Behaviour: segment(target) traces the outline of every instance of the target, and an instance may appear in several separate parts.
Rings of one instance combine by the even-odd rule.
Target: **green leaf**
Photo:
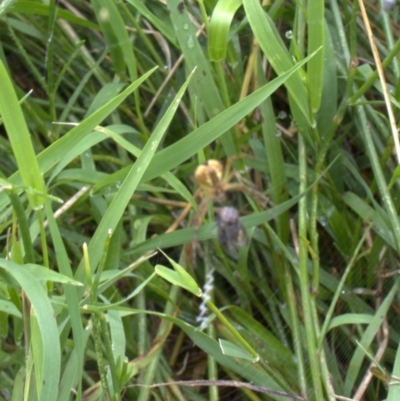
[[[219,343],[221,348],[222,353],[225,355],[246,360],[254,363],[258,361],[260,359],[258,358],[254,358],[252,355],[242,348],[228,341],[221,339],[219,339]]]
[[[400,178],[400,165],[398,165],[395,169],[393,173],[390,181],[388,185],[388,190],[390,190],[398,179]]]
[[[243,0],[244,8],[252,30],[268,60],[278,75],[280,75],[286,71],[290,70],[293,66],[292,58],[283,42],[277,29],[274,23],[267,13],[264,12],[259,0]],[[306,86],[298,71],[288,79],[285,85],[310,126],[314,126],[315,122],[311,114],[309,104],[309,98]],[[314,55],[315,52],[310,54]]]
[[[358,215],[366,222],[372,223],[375,229],[380,236],[391,246],[396,249],[392,232],[390,226],[388,222],[388,217],[386,212],[382,209],[378,211],[373,208],[362,199],[355,194],[351,192],[346,192],[343,197],[343,201]]]
[[[174,268],[174,271],[162,265],[156,265],[155,270],[156,273],[172,284],[183,288],[197,296],[201,297],[202,292],[195,281],[185,270],[185,269],[175,262],[168,258]]]
[[[57,398],[60,375],[61,363],[61,354],[58,328],[53,309],[43,286],[26,266],[22,266],[7,260],[0,259],[0,267],[7,271],[21,286],[29,300],[34,310],[37,323],[37,331],[35,328],[35,336],[32,341],[37,340],[31,344],[34,349],[40,350],[40,357],[35,358],[35,363],[40,365],[36,366],[35,372],[38,376],[37,380],[38,392],[40,401],[56,400]]]
[[[0,114],[5,126],[8,136],[24,185],[28,188],[33,189],[35,193],[26,192],[31,206],[34,210],[42,209],[44,203],[46,191],[44,181],[40,171],[26,122],[16,94],[9,76],[2,60],[0,60]]]
[[[308,41],[308,55],[320,49],[314,58],[309,62],[307,70],[308,82],[312,112],[315,113],[319,110],[321,102],[324,67],[324,50],[325,38],[324,15],[325,4],[324,0],[308,0],[307,5]]]
[[[15,305],[15,304],[9,301],[5,300],[0,300],[0,311],[10,315],[12,315],[19,318],[22,318],[22,314],[21,313]]]
[[[40,265],[34,264],[25,264],[24,266],[35,276],[37,280],[44,282],[48,281],[55,282],[72,285],[78,286],[82,286],[83,284],[69,277],[65,276],[46,267]]]
[[[215,61],[225,60],[228,40],[229,29],[235,13],[242,3],[242,0],[219,0],[213,11],[208,31],[209,37],[208,47],[210,60]]]
[[[109,53],[116,73],[123,74],[126,68],[128,69],[131,80],[137,79],[137,71],[136,60],[133,53],[133,47],[130,39],[123,19],[119,11],[115,2],[104,0],[92,0],[91,3],[96,13],[97,18],[103,34],[106,40]]]
[[[373,318],[373,316],[368,314],[362,314],[350,313],[348,314],[344,314],[333,318],[330,323],[328,327],[328,330],[332,329],[339,326],[346,325],[368,324],[370,324]]]

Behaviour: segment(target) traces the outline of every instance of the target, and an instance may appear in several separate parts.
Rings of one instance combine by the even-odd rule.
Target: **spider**
[[[198,215],[201,219],[206,213],[208,203],[214,201],[220,204],[226,201],[226,192],[245,192],[253,195],[264,209],[267,200],[263,194],[242,182],[231,182],[235,176],[235,172],[231,169],[233,160],[243,156],[241,155],[229,157],[224,168],[221,162],[215,159],[210,159],[197,167],[194,174],[194,182],[199,186],[193,195],[195,199],[201,198],[198,208]],[[188,203],[172,225],[167,229],[167,233],[176,230],[193,207]]]
[[[239,156],[233,156],[226,161],[225,169],[221,162],[214,159],[210,159],[196,168],[194,175],[194,180],[198,187],[194,195],[195,199],[200,199],[198,210],[194,219],[195,232],[193,242],[196,250],[197,236],[197,229],[206,213],[208,209],[209,202],[215,202],[221,205],[226,201],[226,196],[227,192],[244,192],[253,194],[256,199],[265,203],[266,197],[259,192],[241,182],[231,182],[235,176],[235,172],[231,169],[233,160]],[[236,243],[232,239],[240,236],[246,239],[244,229],[239,220],[239,213],[235,208],[229,207],[222,207],[218,212],[217,227],[218,225],[218,236],[221,244],[225,250],[234,249]],[[167,232],[174,231],[181,223],[191,210],[192,206],[188,204],[181,213],[172,225],[168,228]],[[244,244],[245,242],[237,240],[237,247]],[[236,255],[231,255],[234,259]]]

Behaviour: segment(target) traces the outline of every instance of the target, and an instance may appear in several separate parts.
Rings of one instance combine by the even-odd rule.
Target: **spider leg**
[[[253,187],[253,184],[249,181],[247,185],[243,182],[229,182],[224,185],[224,192],[243,192],[251,196],[257,203],[260,207],[264,209],[268,202],[268,198],[262,193]],[[244,180],[241,176],[240,180]]]
[[[231,180],[235,175],[235,174],[232,170],[232,164],[235,160],[240,159],[248,158],[252,158],[252,156],[245,153],[240,153],[228,157],[225,164],[224,175],[222,179],[223,182],[227,183],[231,181]]]
[[[204,197],[200,203],[197,211],[193,219],[193,236],[191,244],[191,255],[187,251],[187,255],[190,259],[191,264],[194,266],[196,265],[196,252],[199,252],[200,256],[204,257],[203,251],[200,247],[198,239],[198,231],[202,221],[202,219],[205,215],[207,211],[207,205],[210,199],[208,197]]]
[[[168,233],[176,230],[189,213],[192,208],[192,205],[188,203],[181,213],[174,222],[166,231],[166,233]],[[194,197],[195,198],[199,196],[201,192],[201,190],[200,188],[195,192]]]
[[[256,202],[262,209],[265,209],[270,202],[270,200],[264,193],[257,189],[254,183],[253,182],[246,179],[238,174],[239,175],[238,179],[244,187],[243,191],[252,197]]]

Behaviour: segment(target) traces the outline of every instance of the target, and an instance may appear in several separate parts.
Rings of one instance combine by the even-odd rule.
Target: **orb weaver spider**
[[[226,199],[226,192],[244,192],[252,195],[264,209],[268,200],[264,194],[248,185],[243,182],[231,182],[237,174],[231,169],[233,160],[245,155],[235,155],[228,158],[225,166],[219,161],[215,159],[210,159],[198,166],[195,171],[193,178],[198,187],[193,196],[196,199],[200,198],[200,202],[198,206],[198,216],[203,217],[207,210],[207,206],[210,201],[222,204]],[[192,208],[192,204],[187,204],[171,226],[166,231],[166,233],[176,230],[189,213]]]
[[[229,157],[225,166],[219,161],[215,159],[210,159],[196,168],[194,175],[194,180],[198,187],[194,195],[195,200],[200,198],[197,212],[194,219],[194,223],[195,231],[193,241],[194,251],[197,246],[197,231],[202,219],[207,212],[209,202],[215,202],[221,205],[226,201],[226,197],[227,192],[245,192],[253,195],[259,202],[262,198],[262,207],[265,208],[266,198],[263,194],[242,182],[231,181],[236,175],[232,168],[232,163],[235,158],[242,157],[242,155]],[[229,253],[235,260],[234,249],[245,244],[247,238],[244,228],[241,224],[239,218],[239,213],[236,208],[224,206],[218,210],[217,218],[218,238],[224,250],[228,251],[230,249]],[[189,203],[166,232],[174,231],[182,222],[192,208]]]

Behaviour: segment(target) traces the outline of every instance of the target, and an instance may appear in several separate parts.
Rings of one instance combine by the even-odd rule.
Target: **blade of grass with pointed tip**
[[[45,194],[46,192],[44,181],[40,171],[26,122],[14,88],[2,60],[0,60],[0,114],[3,120],[18,167],[24,185],[28,188],[32,188],[36,193],[27,192],[27,196],[29,200],[31,207],[35,210],[42,208],[45,200],[45,198],[37,194]]]
[[[178,286],[185,289],[195,295],[200,297],[201,292],[200,288],[196,284],[191,276],[187,272],[183,275],[179,272],[175,270],[175,271],[162,265],[155,265],[155,272],[161,277],[170,283]]]
[[[173,284],[180,286],[184,288],[192,293],[197,296],[201,296],[202,292],[193,278],[186,270],[163,252],[161,251],[171,264],[174,269],[174,271],[165,267],[161,265],[157,265],[155,268],[156,273],[165,279]]]
[[[334,317],[330,322],[328,327],[327,330],[328,331],[336,327],[338,327],[342,325],[353,325],[366,324],[370,324],[373,318],[373,315],[358,313],[348,313],[338,316]]]
[[[258,360],[255,358],[249,353],[245,350],[238,346],[228,341],[219,338],[219,342],[221,350],[223,354],[231,357],[243,359],[254,363]]]

